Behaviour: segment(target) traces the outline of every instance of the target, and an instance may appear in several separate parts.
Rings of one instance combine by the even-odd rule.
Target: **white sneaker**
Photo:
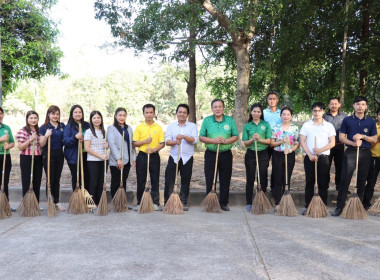
[[[57,210],[63,212],[61,211],[65,211],[65,209],[61,204],[57,203],[56,205],[55,203],[55,206]]]
[[[152,206],[154,207],[154,211],[161,211],[162,210],[161,207],[155,204]]]
[[[138,205],[133,208],[134,211],[138,211],[140,207],[140,205]]]

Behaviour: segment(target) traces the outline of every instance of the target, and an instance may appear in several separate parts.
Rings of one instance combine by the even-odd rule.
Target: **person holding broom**
[[[170,124],[167,128],[165,139],[166,145],[171,147],[167,166],[165,172],[165,189],[164,193],[165,205],[173,191],[174,183],[175,183],[177,159],[179,156],[178,169],[181,175],[181,186],[180,197],[184,211],[188,211],[188,207],[186,206],[189,194],[190,181],[192,175],[193,161],[194,147],[198,140],[197,124],[187,121],[189,115],[190,109],[187,104],[179,104],[176,109],[177,121]],[[178,145],[180,145],[180,153],[178,156]]]
[[[229,190],[232,172],[232,166],[233,158],[231,150],[233,143],[238,140],[238,131],[235,122],[233,118],[224,114],[225,107],[223,99],[214,99],[211,103],[212,115],[205,118],[202,124],[199,136],[200,141],[206,144],[206,149],[204,157],[204,168],[206,184],[206,194],[208,194],[212,189],[216,159],[217,146],[220,145],[219,152],[218,163],[220,190],[220,197],[219,201],[221,209],[224,211],[229,211],[228,203],[229,195]]]
[[[0,165],[3,166],[4,157],[4,153],[6,154],[5,157],[6,157],[5,161],[6,161],[5,165],[4,176],[4,191],[6,196],[9,202],[9,198],[8,187],[10,174],[12,166],[11,160],[10,149],[14,147],[14,140],[13,135],[9,126],[3,123],[4,113],[4,111],[2,107],[0,107]],[[2,179],[3,173],[1,173],[0,176],[0,182]],[[16,209],[12,208],[12,212],[16,212]]]
[[[108,143],[104,141],[106,137],[104,127],[102,114],[98,111],[92,111],[90,114],[90,128],[85,131],[84,138],[84,148],[87,153],[87,162],[89,181],[89,185],[88,187],[90,195],[92,195],[95,204],[98,205],[102,194],[103,189],[104,177],[104,161],[108,160],[108,156],[105,149],[109,148],[108,147]]]
[[[250,211],[252,207],[253,195],[253,187],[255,179],[257,167],[256,164],[256,159],[255,140],[257,143],[257,153],[259,166],[260,178],[262,178],[261,186],[264,193],[266,192],[268,182],[267,178],[268,176],[267,171],[269,163],[269,157],[267,149],[271,141],[271,128],[269,122],[264,121],[262,105],[258,103],[256,103],[251,106],[249,119],[243,130],[242,140],[244,144],[248,149],[245,155],[246,178],[246,211]]]
[[[371,144],[377,144],[377,133],[376,124],[373,118],[369,117],[366,113],[368,101],[366,97],[360,96],[356,96],[353,103],[354,114],[345,118],[342,123],[339,138],[342,143],[346,145],[346,150],[344,154],[341,179],[338,191],[337,204],[336,209],[332,212],[331,216],[339,216],[341,215],[346,202],[348,189],[351,182],[352,176],[356,167],[357,147],[359,147],[358,171],[357,178],[357,193],[360,199],[363,200],[364,189],[371,162]]]
[[[159,152],[165,145],[164,133],[160,125],[159,125],[154,121],[155,113],[155,106],[152,104],[145,104],[142,108],[145,121],[137,126],[133,136],[133,146],[139,148],[139,152],[136,159],[137,189],[137,203],[136,212],[139,208],[140,204],[146,184],[147,172],[149,172],[151,181],[151,194],[154,205],[154,210],[157,211],[161,210],[159,200],[159,186],[160,164],[160,159]],[[148,154],[150,155],[149,171],[147,170]]]
[[[304,159],[304,166],[306,179],[305,194],[305,209],[302,213],[302,216],[306,214],[308,206],[312,199],[314,194],[315,172],[315,163],[317,160],[317,175],[318,193],[324,204],[327,205],[329,178],[328,174],[329,172],[329,156],[330,150],[335,144],[335,138],[336,132],[334,126],[330,123],[324,120],[322,117],[325,111],[325,107],[323,103],[319,102],[315,102],[312,106],[312,119],[304,123],[300,131],[300,144],[306,155]]]
[[[31,180],[32,156],[34,152],[33,184],[33,190],[39,203],[39,198],[42,175],[43,166],[42,161],[42,152],[40,143],[39,128],[38,124],[39,118],[38,113],[31,110],[26,113],[26,124],[23,128],[19,130],[16,137],[18,141],[18,148],[21,152],[20,157],[20,161],[21,177],[23,196],[27,193]]]
[[[43,148],[43,165],[47,177],[47,172],[48,142],[48,138],[51,137],[51,147],[50,154],[51,152],[50,167],[50,183],[51,191],[56,209],[59,211],[65,211],[64,207],[59,203],[60,195],[60,181],[61,175],[63,168],[64,163],[63,146],[63,131],[65,126],[64,123],[60,122],[60,110],[58,106],[52,105],[48,108],[46,115],[45,121],[43,125],[41,126],[39,131],[40,135],[40,143]],[[48,191],[46,187],[46,193]]]
[[[272,134],[271,145],[274,149],[272,158],[274,175],[274,197],[276,206],[275,211],[276,212],[282,196],[285,190],[286,183],[290,189],[290,184],[292,172],[295,165],[295,152],[299,146],[299,130],[297,125],[291,123],[293,113],[291,107],[283,107],[280,114],[282,120],[281,124],[274,125],[272,129]],[[286,181],[285,170],[288,172],[288,183]],[[285,155],[287,155],[287,169],[285,166]]]
[[[64,144],[65,148],[64,151],[64,155],[68,164],[71,173],[72,179],[72,186],[73,192],[76,188],[77,176],[77,170],[78,148],[78,141],[83,142],[83,137],[84,133],[89,127],[89,123],[84,121],[84,116],[82,107],[79,105],[73,105],[71,108],[68,122],[64,129],[63,134]],[[83,148],[84,184],[85,187],[88,191],[88,183],[87,158],[87,154]],[[81,182],[81,175],[79,175],[79,182]],[[81,127],[81,130],[78,128]]]
[[[114,121],[113,125],[108,126],[107,131],[107,139],[110,150],[109,159],[109,163],[111,174],[111,195],[113,199],[120,185],[121,174],[120,170],[124,171],[123,172],[123,187],[126,191],[126,181],[129,174],[130,168],[136,166],[136,153],[135,149],[132,145],[133,133],[131,126],[127,125],[126,122],[127,114],[126,109],[120,107],[116,109],[114,116]],[[121,143],[124,143],[123,156],[121,154],[122,148]],[[124,132],[124,141],[122,141],[123,130]]]

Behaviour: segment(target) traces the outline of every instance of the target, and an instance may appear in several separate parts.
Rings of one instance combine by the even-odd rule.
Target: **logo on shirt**
[[[368,133],[368,128],[364,128],[364,132],[367,133]]]
[[[263,124],[261,127],[261,130],[265,130],[265,126]]]
[[[224,124],[224,129],[227,130],[229,130],[230,127],[227,123],[225,126]]]

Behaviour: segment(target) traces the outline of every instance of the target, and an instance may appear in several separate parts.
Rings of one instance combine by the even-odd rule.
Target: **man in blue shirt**
[[[181,185],[180,198],[186,212],[188,209],[186,206],[189,194],[189,189],[192,173],[193,161],[194,147],[198,140],[198,133],[196,124],[187,121],[190,109],[187,104],[179,104],[176,109],[177,121],[170,124],[167,129],[165,139],[166,145],[171,147],[168,162],[165,173],[165,182],[164,199],[166,204],[173,190],[176,173],[176,164],[178,158],[178,167],[181,177]],[[179,154],[177,153],[179,148]]]
[[[366,115],[367,105],[367,98],[359,96],[354,99],[354,114],[344,119],[341,126],[339,137],[340,142],[346,145],[347,148],[344,154],[341,178],[338,192],[337,203],[337,208],[333,211],[332,216],[340,216],[346,203],[348,189],[356,166],[357,147],[360,147],[358,166],[357,180],[356,184],[358,196],[363,200],[363,194],[367,176],[370,167],[371,153],[371,143],[375,144],[377,141],[377,133],[375,121],[370,117]]]

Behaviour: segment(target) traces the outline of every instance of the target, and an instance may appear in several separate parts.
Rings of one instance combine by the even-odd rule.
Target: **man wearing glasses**
[[[317,162],[317,175],[318,193],[325,205],[327,205],[327,201],[329,182],[329,158],[330,150],[335,144],[335,138],[336,132],[334,126],[330,123],[324,120],[322,116],[325,112],[325,107],[323,103],[319,102],[315,102],[312,106],[312,119],[304,123],[300,132],[300,144],[306,155],[304,159],[304,166],[306,179],[305,194],[305,210],[301,213],[305,216],[308,205],[311,201],[314,194],[315,170],[315,162]]]

